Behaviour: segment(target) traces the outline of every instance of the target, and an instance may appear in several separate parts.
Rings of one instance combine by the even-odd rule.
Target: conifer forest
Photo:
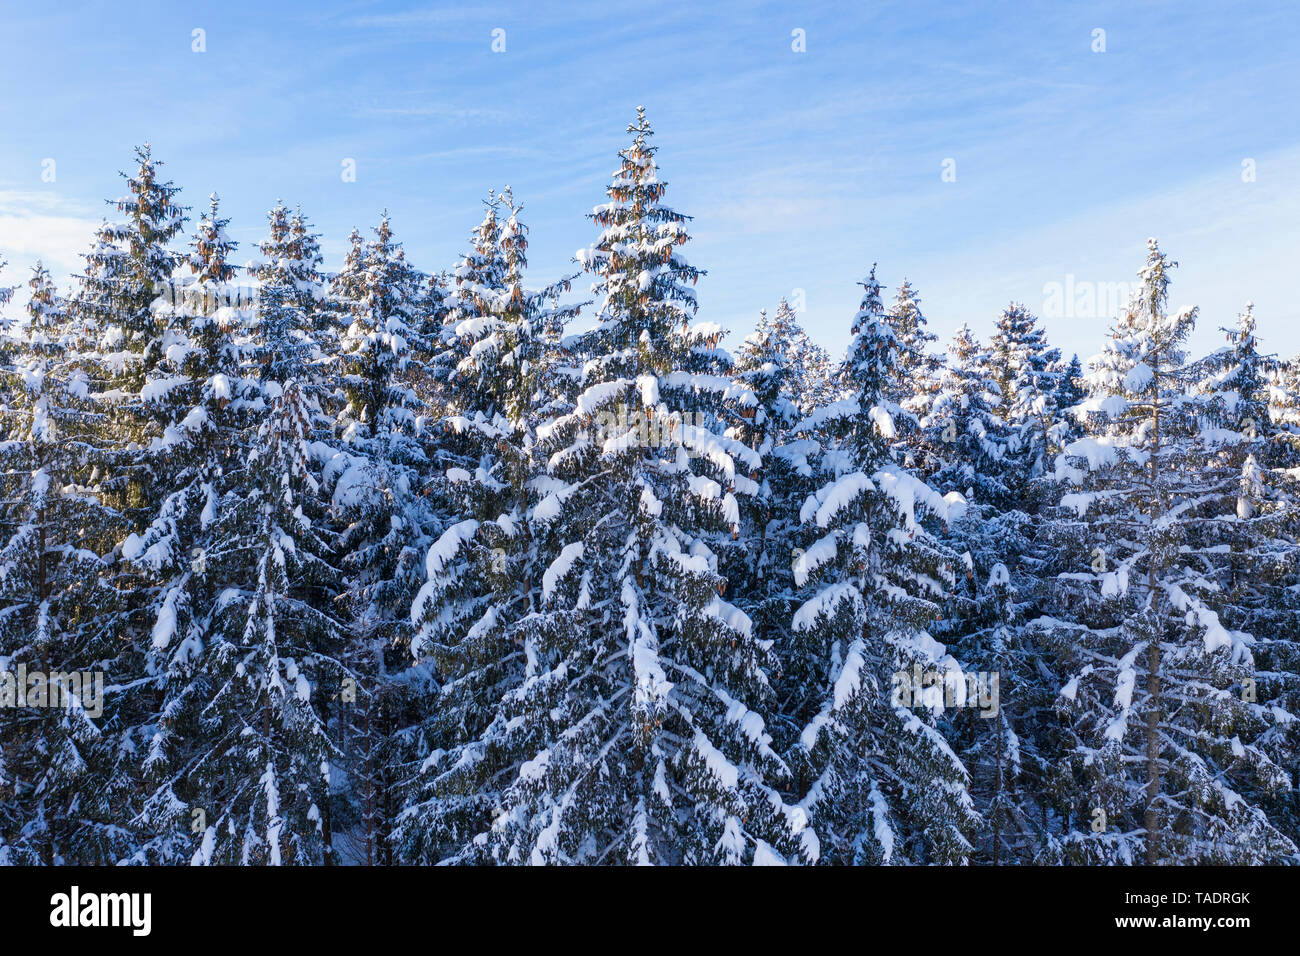
[[[710,315],[706,267],[691,256],[692,217],[676,209],[647,111],[636,111],[589,217],[590,241],[566,275],[533,275],[523,198],[485,183],[481,221],[455,225],[464,253],[455,262],[413,263],[388,215],[350,235],[341,268],[327,271],[307,196],[274,205],[255,248],[232,241],[220,199],[179,187],[148,144],[122,158],[123,182],[75,277],[0,270],[0,295],[10,307],[0,343],[0,865],[769,864],[1300,864],[1300,359],[1269,351],[1269,314],[1209,314],[1176,305],[1177,253],[1152,239],[1132,266],[1134,292],[1091,355],[1062,354],[1030,307],[1009,301],[984,339],[965,327],[939,342],[903,263],[883,249],[862,261],[847,353],[833,356],[808,335],[792,302],[770,301],[752,333],[732,341]],[[1188,346],[1197,324],[1214,329],[1220,346],[1203,355]]]

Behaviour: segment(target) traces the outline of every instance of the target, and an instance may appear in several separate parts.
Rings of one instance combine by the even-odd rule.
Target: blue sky
[[[689,256],[710,273],[700,284],[701,315],[743,335],[761,309],[801,290],[806,328],[837,354],[845,346],[861,278],[874,260],[890,293],[905,275],[917,286],[933,329],[945,339],[964,321],[984,335],[1009,299],[1043,311],[1048,284],[1129,283],[1153,234],[1181,264],[1173,299],[1203,309],[1196,345],[1211,348],[1245,301],[1252,298],[1267,347],[1287,355],[1300,351],[1300,309],[1294,285],[1300,241],[1300,16],[1293,3],[1161,3],[871,4],[673,3],[386,4],[325,2],[44,6],[0,1],[0,254],[12,262],[2,278],[12,285],[38,254],[64,276],[74,271],[135,144],[148,139],[196,213],[216,189],[246,254],[264,232],[265,212],[277,198],[301,204],[323,234],[330,264],[337,264],[349,229],[372,225],[386,206],[413,262],[430,271],[450,265],[463,250],[488,188],[512,185],[531,230],[534,286],[572,269],[570,257],[596,235],[585,215],[602,196],[637,103],[648,107],[671,205],[695,218]],[[1086,358],[1098,350],[1110,321],[1076,308],[1044,319],[1053,342]],[[356,182],[342,182],[341,163],[356,160]],[[192,52],[194,29],[205,30],[206,53]],[[494,29],[505,30],[505,52],[492,52]],[[806,52],[792,50],[794,30],[803,30]],[[41,180],[46,159],[54,159],[54,182]],[[945,160],[954,160],[955,181],[942,181]],[[1105,30],[1105,52],[1094,52],[1096,29]]]

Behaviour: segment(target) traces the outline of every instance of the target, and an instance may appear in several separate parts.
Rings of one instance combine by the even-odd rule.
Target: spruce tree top
[[[599,305],[600,325],[587,334],[589,351],[603,356],[602,364],[615,363],[623,374],[665,373],[682,364],[672,352],[685,350],[685,343],[671,334],[680,327],[684,331],[698,308],[693,287],[704,271],[691,266],[676,248],[688,241],[685,223],[690,219],[661,203],[667,183],[660,179],[654,158],[657,148],[649,144],[653,133],[643,107],[638,107],[637,118],[626,130],[634,136],[633,143],[619,152],[622,162],[606,191],[610,201],[595,207],[590,218],[604,230],[594,245],[577,253],[578,262],[595,277],[591,290],[602,298]]]

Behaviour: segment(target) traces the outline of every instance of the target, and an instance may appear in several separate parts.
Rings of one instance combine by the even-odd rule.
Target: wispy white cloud
[[[57,283],[66,288],[71,285],[71,277],[81,271],[83,254],[89,246],[93,233],[103,220],[103,212],[96,216],[94,207],[52,190],[0,189],[0,258],[9,262],[0,278],[0,285],[11,286],[25,281],[38,259],[49,269]],[[24,297],[20,293],[9,307],[10,311],[21,307]]]

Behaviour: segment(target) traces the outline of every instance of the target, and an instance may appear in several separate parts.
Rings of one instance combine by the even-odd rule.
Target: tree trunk
[[[1158,860],[1157,844],[1160,822],[1156,804],[1160,791],[1159,755],[1160,685],[1159,677],[1161,628],[1157,626],[1148,647],[1146,688],[1148,696],[1145,733],[1146,781],[1145,793],[1146,803],[1144,818],[1147,865],[1154,865]],[[1160,379],[1158,365],[1153,380],[1153,439],[1151,459],[1151,523],[1154,528],[1162,513],[1159,463],[1160,441]],[[1157,574],[1153,558],[1148,557],[1148,596],[1154,603],[1157,587]]]
[[[996,753],[996,769],[995,800],[992,824],[993,845],[992,850],[992,861],[994,866],[998,866],[1000,862],[999,846],[1000,842],[1000,827],[1001,807],[1003,791],[1003,717],[999,707],[996,729],[997,742]]]

